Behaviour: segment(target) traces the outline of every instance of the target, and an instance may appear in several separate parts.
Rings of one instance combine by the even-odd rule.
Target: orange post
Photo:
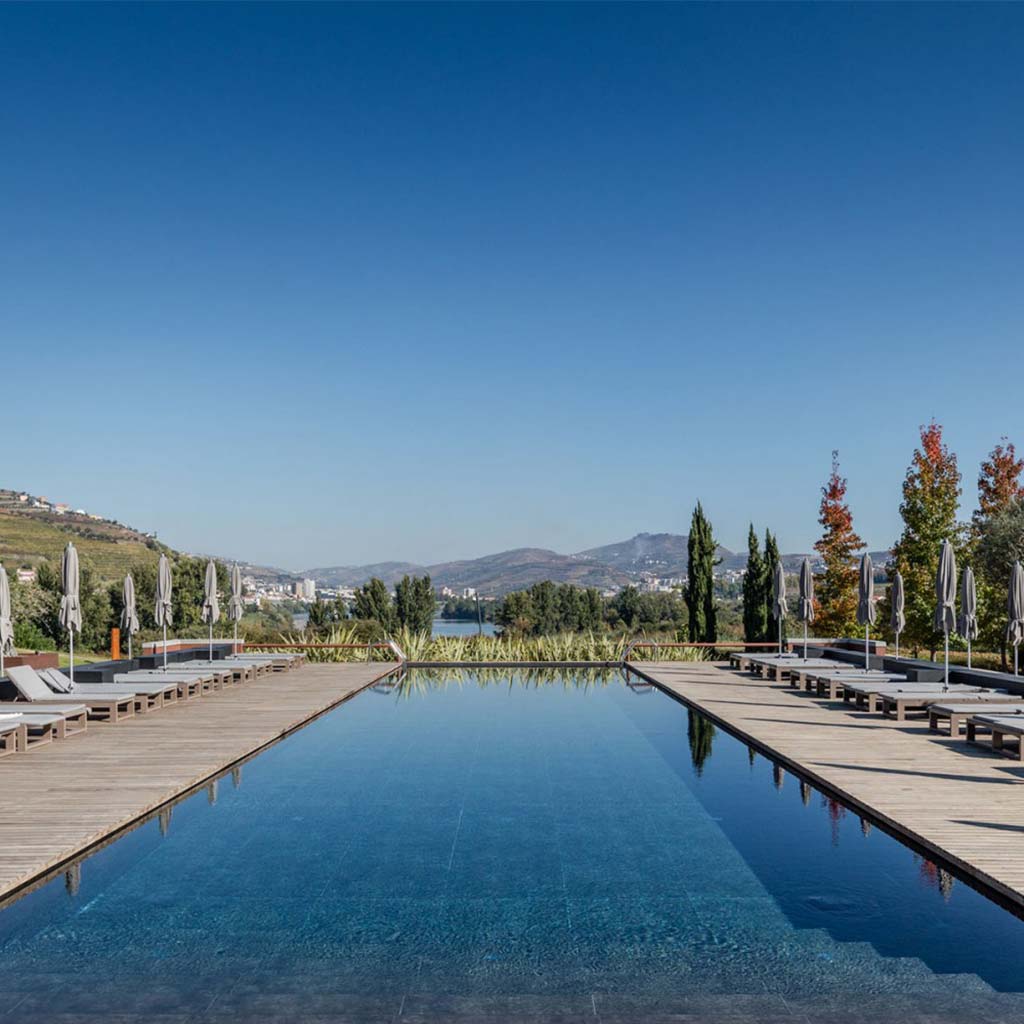
[[[111,628],[111,643],[110,647],[112,660],[120,660],[120,632],[119,628]]]

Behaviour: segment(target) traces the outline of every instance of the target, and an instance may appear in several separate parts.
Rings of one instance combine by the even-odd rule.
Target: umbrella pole
[[[1014,675],[1017,676],[1018,674],[1018,646],[1014,643]]]
[[[944,691],[948,689],[949,679],[949,635],[948,630],[944,632],[944,660],[945,664],[944,673]]]
[[[900,634],[898,630],[895,635],[896,635],[896,647],[895,656],[898,661],[900,655],[900,651],[899,640]]]
[[[865,624],[865,668],[870,669],[869,642],[869,624]]]
[[[129,630],[128,639],[128,645],[129,661],[133,660],[132,649],[132,635]]]
[[[167,634],[166,621],[163,626],[163,667],[166,672],[167,666]]]
[[[233,647],[232,652],[234,655],[238,653],[237,641],[238,623],[237,625],[237,618],[234,623]]]
[[[782,620],[781,617],[778,621],[778,635],[779,651],[780,657],[783,653],[782,644]]]
[[[74,631],[72,628],[69,632],[69,652],[70,674],[70,680],[73,685],[74,681]]]
[[[213,660],[212,653],[212,635],[213,631],[212,626],[212,618],[209,627],[209,659],[212,663]]]
[[[807,623],[805,619],[804,624],[803,654],[804,661],[808,660],[807,659]]]
[[[971,640],[968,634],[967,647],[967,668],[970,669],[971,667]]]

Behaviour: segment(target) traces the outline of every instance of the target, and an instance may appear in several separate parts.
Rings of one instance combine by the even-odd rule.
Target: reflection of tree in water
[[[947,901],[951,897],[954,885],[954,878],[949,872],[930,861],[915,854],[915,858],[918,862],[921,878],[928,884],[935,887]]]
[[[710,720],[689,708],[687,731],[692,763],[698,776],[702,775],[705,763],[711,754],[715,729]]]
[[[847,808],[834,798],[824,795],[822,797],[822,806],[826,808],[830,822],[831,830],[831,840],[833,846],[838,846],[839,842],[840,824],[845,817],[847,812]]]

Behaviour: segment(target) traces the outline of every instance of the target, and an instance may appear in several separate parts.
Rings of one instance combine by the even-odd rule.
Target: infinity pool
[[[773,765],[668,696],[617,675],[535,677],[496,672],[465,675],[413,673],[399,685],[364,693],[0,912],[0,1021],[374,1021],[507,1020],[900,1021],[1018,1020],[1024,1012],[1024,925],[1016,917]]]

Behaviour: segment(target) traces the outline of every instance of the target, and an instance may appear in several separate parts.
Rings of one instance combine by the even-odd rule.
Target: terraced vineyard
[[[83,564],[89,565],[103,580],[116,580],[134,563],[157,560],[158,554],[142,534],[114,523],[97,521],[75,516],[56,517],[45,513],[41,514],[0,510],[0,558],[9,571],[24,565],[34,566],[44,559],[57,562],[63,548],[69,540],[74,542]]]

